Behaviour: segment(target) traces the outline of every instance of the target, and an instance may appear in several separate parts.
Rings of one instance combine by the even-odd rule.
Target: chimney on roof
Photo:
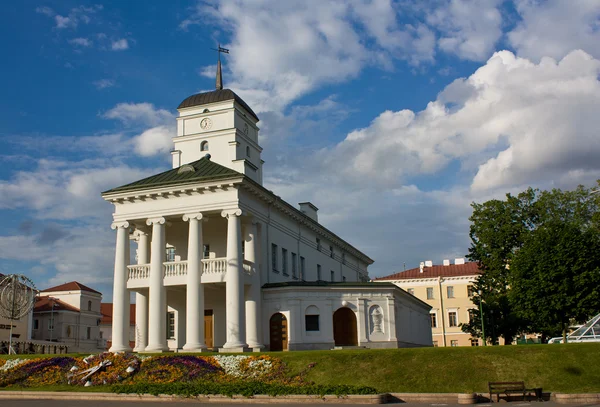
[[[450,260],[448,259],[444,259],[443,261],[443,265],[445,266],[449,266],[450,264]]]
[[[428,267],[433,267],[433,263],[432,260],[428,260],[426,261],[425,262],[425,266]]]
[[[318,214],[317,216],[318,209],[316,206],[309,202],[301,202],[303,203],[299,203],[300,211],[307,216],[317,222],[318,222]]]
[[[465,263],[465,259],[463,258],[455,258],[455,263],[453,264],[458,265],[464,265]]]
[[[425,263],[424,262],[420,262],[420,273],[423,273],[425,265]]]

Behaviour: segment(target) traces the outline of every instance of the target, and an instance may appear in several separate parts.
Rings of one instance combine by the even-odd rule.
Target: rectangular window
[[[87,327],[86,332],[86,339],[89,340],[91,339],[91,327]]]
[[[321,265],[317,264],[317,280],[322,280]]]
[[[334,258],[334,249],[332,245],[329,246],[330,253],[330,257],[333,258]]]
[[[168,312],[167,315],[167,339],[171,339],[175,338],[175,312]]]
[[[173,247],[168,247],[166,250],[166,260],[167,262],[171,262],[175,261],[175,248]]]
[[[300,280],[304,281],[305,275],[305,259],[304,257],[300,257]]]
[[[448,286],[447,289],[447,298],[454,298],[454,290],[453,286]]]
[[[103,339],[103,332],[101,331],[99,331],[99,338],[102,339]]]
[[[317,250],[320,251],[321,251],[321,242],[320,238],[316,238]]]
[[[414,288],[408,288],[407,291],[408,293],[414,296]]]
[[[276,273],[278,273],[278,268],[277,270],[278,262],[278,258],[277,260],[278,254],[278,247],[276,244],[272,244],[272,254],[271,252],[272,258],[272,271]]]
[[[475,290],[473,285],[468,285],[467,287],[467,291],[468,297],[473,297],[474,293],[475,295]]]
[[[479,340],[477,339],[472,339],[470,340],[471,346],[479,346]]]
[[[451,347],[458,347],[458,340],[451,340]]]
[[[292,276],[295,280],[297,277],[297,254],[292,252],[291,255]]]
[[[433,287],[432,289],[432,287],[428,287],[427,290],[427,299],[434,299]]]
[[[449,327],[456,327],[458,326],[457,313],[458,312],[452,311],[450,312],[448,312],[448,321]]]
[[[305,315],[305,319],[306,331],[319,331],[319,315]]]
[[[34,323],[33,329],[38,330],[39,328],[39,321],[40,320],[36,319],[35,318]]]
[[[334,282],[335,280],[334,274],[335,276],[335,274],[333,270],[331,270],[330,273],[330,278],[331,282]]]
[[[203,247],[203,258],[208,259],[210,256],[210,245],[206,244],[204,244]]]
[[[283,248],[282,249],[282,271],[283,275],[288,275],[287,260],[287,249]]]
[[[431,323],[431,328],[437,328],[437,315],[435,313],[431,313],[430,315]]]

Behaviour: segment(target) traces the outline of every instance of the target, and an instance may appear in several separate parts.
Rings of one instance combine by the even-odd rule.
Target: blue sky
[[[211,1],[136,2],[116,1],[26,1],[1,5],[0,26],[2,63],[0,113],[0,271],[26,273],[41,289],[75,279],[98,289],[110,300],[115,232],[110,230],[112,207],[100,198],[101,191],[169,168],[169,152],[178,103],[190,94],[214,88],[215,45],[219,42],[232,51],[224,59],[224,85],[233,89],[259,114],[266,186],[292,203],[310,200],[320,208],[320,221],[376,260],[370,275],[379,276],[418,266],[419,261],[463,257],[468,249],[469,204],[523,190],[526,186],[571,188],[579,184],[592,185],[600,176],[600,114],[600,0],[479,0],[435,0],[416,2],[402,0],[310,1]]]

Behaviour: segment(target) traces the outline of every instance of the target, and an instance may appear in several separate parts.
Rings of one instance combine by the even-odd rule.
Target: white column
[[[263,347],[261,339],[262,335],[260,330],[261,324],[261,289],[260,274],[258,266],[258,241],[257,226],[256,222],[253,221],[244,227],[245,255],[245,260],[253,263],[254,271],[245,304],[246,320],[246,341],[249,347],[257,350]]]
[[[395,298],[392,296],[387,297],[388,313],[388,340],[395,342],[397,341],[396,330],[396,323],[395,302]]]
[[[189,222],[188,250],[187,265],[188,266],[186,288],[186,341],[183,347],[184,351],[191,351],[198,352],[206,350],[206,346],[204,342],[204,289],[201,283],[203,247],[202,230],[202,220],[203,216],[201,213],[185,214],[182,219]],[[179,323],[183,323],[182,318]]]
[[[368,335],[370,335],[370,319],[367,301],[367,299],[363,298],[358,298],[356,303],[358,311],[358,330],[359,346],[363,346],[368,341]]]
[[[129,262],[129,239],[128,234],[129,222],[116,222],[111,225],[111,229],[116,229],[117,234],[116,241],[113,295],[113,314],[112,337],[112,347],[108,350],[112,353],[130,351],[128,336],[130,320],[130,311],[129,313],[130,301],[129,292],[127,288],[128,271],[127,266]]]
[[[134,351],[139,352],[144,351],[148,343],[148,291],[136,292],[136,316],[135,339],[135,346]],[[149,235],[145,230],[136,230],[137,239],[137,264],[149,264]]]
[[[222,349],[241,351],[248,346],[245,342],[246,335],[245,326],[244,288],[243,275],[243,263],[241,243],[241,222],[240,217],[243,212],[239,209],[233,210],[226,210],[222,212],[222,216],[228,218],[227,251],[226,294],[226,328],[227,340]]]
[[[148,331],[149,343],[145,350],[147,352],[159,352],[168,350],[166,335],[166,291],[164,285],[164,277],[163,264],[165,260],[166,249],[165,234],[165,220],[162,216],[157,218],[148,219],[146,223],[152,226],[152,232],[149,291],[149,318]]]

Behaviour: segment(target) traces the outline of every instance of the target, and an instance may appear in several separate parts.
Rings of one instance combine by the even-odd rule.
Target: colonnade
[[[258,269],[257,224],[250,219],[242,228],[242,211],[238,209],[223,210],[220,215],[227,219],[227,266],[225,278],[226,304],[226,342],[222,349],[232,352],[262,347],[260,320],[261,302],[260,274]],[[166,254],[165,228],[167,223],[164,216],[146,219],[146,225],[152,229],[151,240],[147,229],[137,228],[134,233],[138,246],[138,264],[150,264],[148,294],[136,292],[136,343],[134,352],[160,352],[168,350],[166,329],[167,305],[163,270]],[[204,339],[204,287],[201,281],[203,251],[202,212],[183,214],[183,220],[189,224],[186,287],[186,336],[183,351],[196,352],[206,350]],[[129,221],[113,222],[111,227],[116,230],[116,243],[113,297],[113,319],[111,352],[130,351],[129,341],[130,311],[130,294],[127,288],[129,253]],[[245,296],[242,247],[242,231],[245,242],[245,258],[254,264],[255,269],[250,286]]]

